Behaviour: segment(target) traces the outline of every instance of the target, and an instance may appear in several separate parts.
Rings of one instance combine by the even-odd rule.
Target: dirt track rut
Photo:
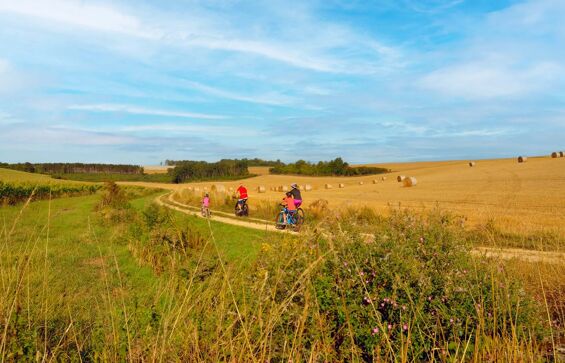
[[[477,256],[482,256],[492,258],[499,258],[505,260],[517,259],[529,262],[539,262],[555,264],[565,264],[565,253],[561,252],[528,250],[527,249],[509,248],[481,247],[477,247],[471,252]],[[276,229],[272,222],[253,218],[243,220],[227,217],[228,213],[217,211],[212,211],[213,215],[210,218],[211,220],[233,225],[272,232],[295,233],[290,231]],[[158,204],[183,213],[203,218],[198,208],[182,204],[176,201],[172,198],[173,192],[155,198]]]

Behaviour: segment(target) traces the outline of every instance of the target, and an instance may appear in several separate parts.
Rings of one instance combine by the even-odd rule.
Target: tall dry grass
[[[94,306],[81,306],[82,312],[64,297],[50,295],[49,222],[26,237],[27,242],[18,250],[10,249],[19,221],[2,226],[0,318],[1,325],[0,356],[3,361],[29,360],[50,361],[274,361],[537,361],[556,358],[553,354],[561,336],[563,291],[549,286],[563,286],[563,281],[553,270],[531,269],[538,273],[539,287],[527,285],[534,274],[519,274],[499,261],[473,258],[460,226],[450,215],[439,212],[422,215],[401,211],[386,217],[379,216],[369,209],[357,212],[351,209],[325,213],[316,226],[297,237],[289,236],[280,244],[265,243],[255,261],[248,265],[227,262],[217,242],[211,224],[206,234],[176,223],[169,213],[155,205],[126,219],[110,221],[121,234],[120,238],[140,265],[150,267],[160,277],[150,306],[140,306],[128,297],[133,293],[126,282],[123,263],[116,254],[103,255],[96,261],[104,287]],[[95,228],[89,228],[86,240],[97,247],[104,244]],[[360,230],[371,231],[375,239],[368,242]]]

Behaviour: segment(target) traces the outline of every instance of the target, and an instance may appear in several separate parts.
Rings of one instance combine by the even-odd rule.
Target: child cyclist
[[[247,188],[244,187],[242,182],[241,184],[240,182],[239,186],[236,191],[236,195],[238,199],[238,204],[240,211],[242,207],[247,201],[248,197],[248,193]]]
[[[285,212],[283,215],[284,220],[284,224],[288,224],[288,215],[293,216],[296,212],[297,208],[295,204],[295,201],[291,192],[287,192],[281,204],[285,207]]]
[[[201,207],[202,215],[208,217],[210,214],[209,209],[210,201],[209,194],[207,193],[205,193],[201,203]]]

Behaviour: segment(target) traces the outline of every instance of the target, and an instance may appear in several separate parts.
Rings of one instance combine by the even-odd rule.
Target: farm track
[[[287,230],[282,230],[276,229],[272,222],[258,219],[251,219],[241,220],[234,217],[227,217],[228,214],[223,212],[211,210],[212,214],[209,218],[210,220],[232,225],[271,232],[290,233],[294,233]],[[204,219],[200,212],[199,208],[186,205],[177,202],[172,199],[173,193],[167,193],[167,194],[159,196],[155,200],[157,204],[186,214],[196,216]]]
[[[516,259],[532,263],[539,262],[553,264],[565,264],[565,253],[561,252],[540,251],[514,248],[482,247],[475,247],[472,251],[472,255],[490,258],[497,258],[503,260],[509,260]],[[235,217],[228,217],[229,213],[211,210],[213,214],[210,218],[210,220],[242,227],[273,232],[294,233],[290,231],[276,229],[272,222],[254,218],[238,219]],[[196,216],[200,218],[206,218],[201,215],[199,208],[183,204],[176,201],[172,198],[173,192],[156,197],[156,203],[162,206],[187,214]]]

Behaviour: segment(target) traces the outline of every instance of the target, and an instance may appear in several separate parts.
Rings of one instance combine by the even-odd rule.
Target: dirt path
[[[257,219],[247,218],[244,220],[240,220],[233,218],[222,216],[220,215],[226,215],[227,213],[216,211],[212,211],[213,215],[209,218],[211,220],[233,225],[254,229],[273,232],[294,233],[290,231],[276,229],[273,222],[266,221]],[[187,214],[196,216],[200,218],[206,218],[201,215],[199,208],[194,207],[182,204],[177,202],[172,199],[172,193],[167,193],[156,198],[156,203],[171,209]]]
[[[517,259],[529,262],[541,262],[555,264],[565,264],[565,253],[553,251],[541,251],[513,248],[477,247],[472,250],[473,255],[506,260]],[[211,220],[233,225],[260,230],[275,232],[294,233],[289,231],[276,229],[272,222],[254,218],[238,219],[231,217],[227,217],[231,214],[219,211],[212,211],[214,215],[210,217]],[[160,205],[170,208],[183,213],[197,216],[203,218],[200,212],[199,208],[183,204],[178,202],[173,199],[173,192],[157,197],[156,202]]]

